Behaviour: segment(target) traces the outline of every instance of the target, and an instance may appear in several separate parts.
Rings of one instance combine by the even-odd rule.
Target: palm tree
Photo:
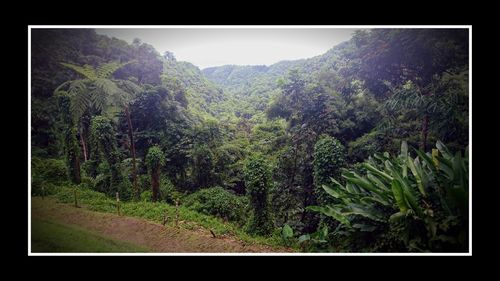
[[[71,111],[76,124],[80,123],[80,120],[87,110],[93,108],[99,111],[112,112],[117,108],[123,108],[124,112],[126,116],[128,125],[133,168],[132,173],[134,190],[138,198],[139,192],[137,182],[136,155],[133,134],[133,128],[128,103],[134,95],[140,92],[142,88],[131,81],[111,79],[112,74],[121,68],[134,61],[130,61],[125,63],[114,62],[103,64],[95,68],[89,65],[80,66],[67,63],[60,63],[64,66],[73,70],[86,78],[64,82],[54,92],[67,92],[71,99]],[[87,161],[87,152],[86,143],[82,132],[80,138],[84,155],[84,160]]]

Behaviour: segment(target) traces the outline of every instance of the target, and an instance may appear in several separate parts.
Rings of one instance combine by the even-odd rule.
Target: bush
[[[313,163],[314,167],[314,178],[315,192],[317,199],[320,204],[327,204],[332,202],[331,197],[323,190],[322,185],[329,183],[331,177],[336,178],[340,175],[340,169],[344,166],[345,160],[345,154],[343,145],[336,139],[329,136],[324,136],[319,140],[317,141],[314,147],[314,159]]]
[[[271,184],[271,179],[270,170],[267,162],[263,156],[259,155],[253,155],[247,159],[245,167],[245,183],[252,207],[253,211],[252,218],[248,227],[248,232],[252,234],[263,235],[269,235],[273,228],[269,203],[269,191]]]
[[[150,190],[145,190],[147,191],[143,191],[140,196],[141,201],[146,202],[152,202],[152,191]]]
[[[220,187],[214,187],[212,188],[202,189],[185,197],[183,204],[191,209],[202,213],[216,216],[228,220],[243,223],[246,217],[246,207],[248,203],[248,199],[245,197],[236,195],[231,192]]]
[[[55,186],[64,184],[68,182],[68,176],[66,166],[64,160],[54,159],[44,159],[36,157],[31,158],[31,173],[32,179],[31,183],[32,195],[37,196],[42,194],[42,188],[43,186],[45,196],[53,193],[51,193]]]
[[[161,200],[171,204],[175,204],[175,201],[180,199],[182,196],[182,194],[178,192],[173,184],[170,179],[166,176],[162,176],[160,182],[160,196]]]
[[[82,166],[83,175],[81,176],[85,176],[94,178],[96,177],[98,173],[99,165],[98,161],[94,160],[87,160],[86,162],[82,163],[81,168]]]
[[[140,191],[142,192],[143,191],[151,190],[151,181],[150,176],[146,174],[141,174],[143,175],[138,175],[138,178],[137,178]]]

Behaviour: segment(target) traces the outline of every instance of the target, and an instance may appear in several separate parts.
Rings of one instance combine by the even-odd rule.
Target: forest
[[[358,30],[346,41],[315,57],[266,65],[227,65],[200,69],[192,63],[177,60],[173,52],[160,53],[151,45],[137,38],[131,43],[96,33],[93,29],[31,29],[31,140],[31,252],[209,252],[352,253],[463,253],[469,252],[469,164],[469,30],[458,28],[399,28]],[[134,244],[133,239],[146,242],[134,245],[111,243],[108,238]],[[115,225],[113,235],[104,234],[106,225]],[[141,229],[150,229],[149,233],[141,234]]]

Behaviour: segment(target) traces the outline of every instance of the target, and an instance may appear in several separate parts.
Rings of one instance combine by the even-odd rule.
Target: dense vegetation
[[[60,186],[72,186],[95,197],[102,195],[101,201],[111,205],[116,194],[125,202],[124,213],[138,206],[158,206],[158,211],[180,204],[184,214],[196,219],[202,218],[205,227],[223,229],[224,223],[230,223],[233,232],[257,239],[275,239],[278,232],[282,244],[314,252],[468,252],[469,200],[469,169],[468,154],[469,118],[468,31],[460,29],[376,29],[356,32],[351,39],[314,58],[281,62],[268,66],[227,66],[199,69],[190,63],[177,61],[172,53],[159,54],[153,47],[136,39],[131,45],[121,40],[100,35],[89,29],[33,29],[32,34],[31,147],[32,195],[73,194]]]

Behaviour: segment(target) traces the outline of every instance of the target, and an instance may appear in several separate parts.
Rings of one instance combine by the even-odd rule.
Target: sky
[[[96,28],[97,33],[119,38],[131,43],[134,38],[139,38],[142,42],[150,44],[162,54],[166,51],[173,52],[177,60],[190,62],[202,69],[208,67],[230,64],[241,65],[269,65],[284,60],[293,60],[313,57],[324,53],[341,42],[349,40],[352,34],[357,29],[347,28],[256,28],[249,27],[245,28],[184,28],[116,28],[110,29]]]

